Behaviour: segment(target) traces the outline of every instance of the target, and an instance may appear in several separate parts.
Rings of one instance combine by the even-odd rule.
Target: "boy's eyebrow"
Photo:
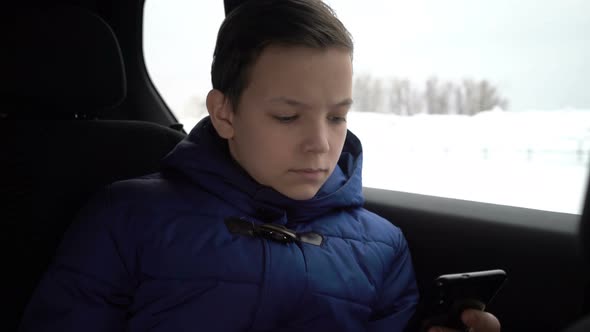
[[[290,106],[298,107],[309,108],[310,106],[300,101],[282,96],[278,97],[272,98],[268,102],[275,103],[282,103],[286,104]],[[331,107],[335,107],[350,106],[353,104],[353,100],[351,98],[347,98],[343,100],[332,105],[331,106]]]
[[[353,100],[350,98],[348,98],[344,100],[340,102],[339,102],[332,106],[338,107],[347,106],[351,106],[353,104]]]

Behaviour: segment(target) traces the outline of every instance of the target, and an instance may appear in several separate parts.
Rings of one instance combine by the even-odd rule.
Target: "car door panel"
[[[583,313],[586,280],[578,232],[579,215],[565,214],[413,194],[366,188],[367,208],[383,216],[402,229],[409,243],[421,292],[425,292],[436,276],[441,274],[467,272],[500,268],[507,272],[508,280],[488,309],[500,319],[504,331],[559,331]]]

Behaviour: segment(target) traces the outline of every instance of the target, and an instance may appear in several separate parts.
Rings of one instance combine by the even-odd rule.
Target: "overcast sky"
[[[590,109],[590,0],[499,0],[487,1],[465,0],[414,0],[410,1],[376,0],[327,0],[353,35],[355,43],[354,73],[367,73],[382,77],[408,78],[419,83],[433,74],[443,80],[458,80],[463,78],[486,79],[497,85],[503,96],[510,100],[510,110],[550,110],[570,107]],[[223,19],[223,0],[146,0],[145,29],[144,33],[146,61],[151,75],[172,108],[182,107],[188,96],[204,97],[210,87],[210,66],[217,30]]]

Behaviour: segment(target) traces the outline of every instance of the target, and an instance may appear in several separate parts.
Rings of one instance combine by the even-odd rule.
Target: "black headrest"
[[[226,16],[233,10],[240,5],[246,1],[247,0],[224,0],[224,4],[225,14]]]
[[[6,59],[0,63],[0,103],[2,107],[0,111],[5,116],[21,112],[33,112],[45,116],[47,112],[56,113],[85,113],[97,115],[120,104],[126,95],[126,81],[121,51],[114,33],[104,20],[85,9],[72,7],[58,7],[46,9],[19,9],[6,18],[7,26],[0,31],[3,52]]]

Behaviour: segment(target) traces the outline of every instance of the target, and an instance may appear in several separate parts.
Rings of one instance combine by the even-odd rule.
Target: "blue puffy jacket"
[[[226,142],[217,136],[209,119],[204,119],[165,159],[160,173],[112,184],[91,201],[65,235],[54,261],[40,283],[26,311],[21,327],[23,331],[354,331],[401,331],[412,314],[419,297],[407,244],[400,230],[384,219],[364,209],[361,182],[361,144],[349,131],[339,165],[316,197],[306,201],[292,200],[269,188],[258,184],[230,158]],[[286,226],[290,231],[259,226],[266,223]]]

